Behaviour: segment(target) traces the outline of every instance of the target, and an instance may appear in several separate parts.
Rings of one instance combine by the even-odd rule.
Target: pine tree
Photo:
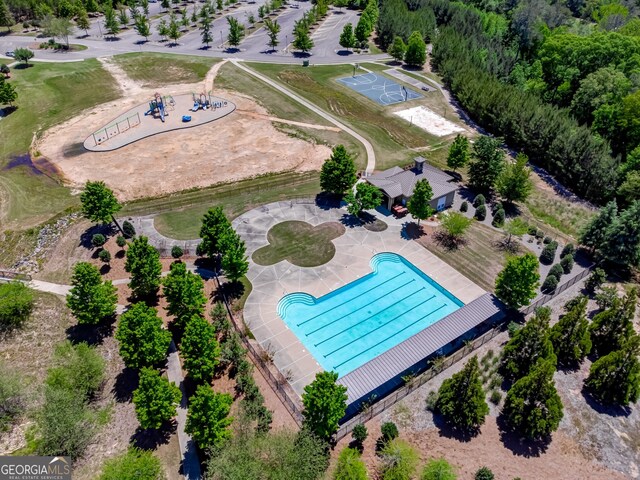
[[[563,415],[563,407],[562,402],[557,392],[553,379],[555,367],[553,362],[539,358],[528,374],[517,381],[508,392],[502,412],[509,424],[530,439],[539,440],[547,437],[558,428]]]
[[[148,238],[144,236],[136,237],[130,244],[126,252],[125,270],[131,274],[129,286],[134,297],[139,299],[154,296],[159,289],[162,266],[159,259],[159,254],[155,247],[148,243]]]
[[[468,170],[470,179],[470,183],[474,189],[483,192],[488,192],[493,188],[504,167],[504,153],[501,148],[501,140],[496,138],[486,136],[482,136],[473,144],[472,157]]]
[[[167,301],[166,311],[174,317],[176,324],[180,327],[184,327],[189,320],[196,316],[203,317],[206,300],[204,292],[204,285],[200,276],[187,270],[186,264],[179,262],[171,265],[169,274],[162,280],[164,297]]]
[[[605,231],[606,240],[600,245],[600,249],[605,258],[611,262],[625,266],[640,266],[640,200],[637,200],[632,203],[623,211],[618,216],[609,226]]]
[[[197,387],[195,394],[189,400],[189,408],[185,430],[194,440],[199,447],[204,450],[216,447],[221,447],[225,442],[231,438],[231,433],[228,427],[233,422],[233,418],[228,417],[233,400],[229,394],[225,393],[216,393],[207,385],[201,385]]]
[[[447,421],[457,428],[465,430],[477,430],[484,422],[486,416],[489,412],[489,408],[486,402],[478,364],[477,357],[473,356],[466,364],[462,370],[443,382],[438,392],[438,399],[436,405],[437,410],[444,416]]]
[[[338,421],[345,415],[347,403],[346,387],[337,384],[338,374],[334,372],[323,371],[316,374],[315,380],[310,384],[304,387],[304,392],[302,396],[302,400],[304,407],[303,413],[304,419],[303,425],[320,438],[327,440],[338,430]]]
[[[171,333],[164,329],[162,322],[155,309],[143,303],[135,303],[125,312],[121,315],[115,335],[116,339],[119,343],[119,353],[128,367],[137,369],[156,365],[166,358],[171,339]]]
[[[517,256],[509,258],[506,265],[496,278],[495,295],[511,308],[518,309],[527,304],[536,296],[536,290],[539,285],[540,276],[538,271],[539,265],[538,260],[533,253],[528,253],[521,256]]]
[[[586,386],[601,403],[612,404],[624,406],[637,402],[640,397],[640,362],[637,358],[640,354],[640,337],[636,334],[632,334],[618,350],[613,351],[607,355],[602,357],[592,364],[589,375],[585,382]]]
[[[605,245],[607,240],[607,232],[616,219],[618,214],[617,205],[614,199],[605,205],[599,212],[580,232],[579,241],[582,245],[589,248],[593,251],[599,249]]]
[[[330,158],[325,161],[321,169],[320,178],[320,186],[323,191],[338,195],[343,195],[354,186],[357,180],[355,164],[352,157],[343,145],[338,145],[333,148]]]
[[[507,163],[496,181],[496,190],[507,203],[522,202],[526,200],[532,191],[533,183],[530,178],[531,170],[527,165],[528,157],[520,152],[513,163]]]
[[[407,208],[413,218],[418,218],[418,225],[420,225],[420,221],[428,218],[434,213],[434,209],[431,207],[430,202],[433,197],[433,190],[427,179],[422,179],[415,183],[413,194],[407,203]]]
[[[599,357],[619,349],[634,332],[633,323],[637,300],[637,289],[631,288],[627,293],[623,299],[615,297],[610,308],[595,315],[590,326],[590,334],[593,345],[593,349]]]
[[[180,345],[184,368],[187,370],[189,377],[197,382],[210,382],[213,377],[220,355],[220,347],[217,341],[215,328],[205,319],[200,316],[193,316],[186,324],[185,330]]]
[[[407,47],[404,58],[406,64],[418,67],[422,67],[426,62],[426,45],[421,33],[415,30],[410,36],[407,42]]]
[[[572,304],[570,308],[562,318],[551,328],[549,336],[559,363],[560,365],[571,366],[575,366],[581,363],[590,352],[592,345],[589,330],[589,324],[586,313],[588,298],[584,296],[580,296]]]
[[[116,312],[117,298],[117,291],[110,281],[103,281],[98,268],[87,262],[79,262],[74,267],[71,283],[72,287],[66,299],[67,305],[80,324],[96,324],[107,318],[114,317]]]
[[[556,360],[552,344],[549,339],[549,331],[550,309],[546,308],[538,308],[531,319],[519,330],[515,334],[504,347],[500,367],[505,377],[516,380],[527,375],[539,359],[543,359],[555,366]]]
[[[469,141],[465,136],[458,134],[450,147],[447,159],[447,166],[455,172],[459,168],[465,167],[469,159]]]
[[[143,368],[140,373],[139,387],[133,392],[133,403],[135,407],[136,416],[140,424],[143,429],[157,429],[161,427],[163,423],[176,416],[177,407],[182,397],[180,389],[174,384],[159,374],[156,370],[148,368]]]
[[[10,27],[14,24],[14,20],[10,10],[6,4],[5,0],[0,0],[0,26],[3,26],[7,27],[7,31],[11,31]]]

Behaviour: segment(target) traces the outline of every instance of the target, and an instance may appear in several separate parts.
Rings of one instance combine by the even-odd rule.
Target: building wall
[[[445,209],[450,207],[453,203],[454,202],[455,192],[450,192],[450,193],[446,195],[445,205]],[[430,206],[435,210],[437,210],[438,200],[443,197],[437,197],[439,198],[435,198],[430,201]]]

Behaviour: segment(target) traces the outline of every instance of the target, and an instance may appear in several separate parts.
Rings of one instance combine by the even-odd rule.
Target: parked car
[[[7,51],[6,53],[5,51],[5,56],[13,58],[14,56],[15,58],[15,53],[12,51]]]
[[[423,86],[420,88],[424,91],[429,91],[429,87],[427,86]]]

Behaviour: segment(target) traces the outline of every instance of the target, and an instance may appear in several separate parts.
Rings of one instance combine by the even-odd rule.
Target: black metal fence
[[[532,312],[537,308],[544,305],[557,296],[583,279],[588,276],[595,264],[592,264],[558,287],[556,289],[552,294],[542,294],[535,299],[534,302],[520,310],[525,316]]]
[[[14,271],[0,270],[0,279],[7,280],[30,281],[32,280],[32,276],[28,274],[15,272]]]

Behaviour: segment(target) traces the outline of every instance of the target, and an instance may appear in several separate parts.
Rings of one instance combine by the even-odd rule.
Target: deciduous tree
[[[33,310],[35,302],[34,292],[28,287],[23,282],[0,283],[0,331],[5,330],[9,330],[21,327],[29,318]]]
[[[344,199],[347,203],[347,209],[350,214],[358,217],[363,210],[367,210],[375,208],[380,205],[382,198],[382,194],[378,188],[366,182],[361,182],[356,185],[355,194],[351,189]]]
[[[226,233],[232,229],[231,224],[225,215],[221,206],[210,208],[204,216],[202,221],[202,225],[199,234],[202,240],[199,247],[203,254],[208,256],[213,257],[221,253],[220,245],[219,244],[220,240]]]
[[[338,421],[345,415],[347,403],[346,387],[336,384],[338,376],[337,372],[330,372],[324,371],[316,374],[315,381],[304,387],[302,398],[303,406],[304,426],[320,438],[327,440],[338,430]]]
[[[209,383],[213,377],[216,366],[219,362],[220,352],[220,347],[217,341],[215,328],[204,318],[200,316],[193,316],[186,324],[185,330],[180,345],[181,352],[184,366],[188,373],[189,377],[198,382],[202,382]]]
[[[497,179],[496,184],[496,190],[505,201],[509,203],[525,201],[531,193],[533,186],[532,180],[530,178],[531,170],[527,165],[528,157],[520,152],[513,163],[508,162]]]
[[[273,20],[269,18],[264,18],[264,25],[267,31],[267,34],[269,38],[268,45],[274,51],[279,44],[278,35],[280,33],[281,27],[277,20]]]
[[[149,368],[145,368],[140,371],[139,387],[133,392],[133,403],[135,407],[136,416],[142,429],[157,429],[161,427],[163,423],[171,419],[176,416],[177,407],[182,397],[181,391],[176,385],[160,375],[156,370]]]
[[[164,297],[167,301],[167,305],[166,309],[169,314],[175,317],[176,323],[183,328],[188,321],[195,316],[203,317],[206,300],[203,282],[200,276],[187,270],[185,263],[173,263],[170,268],[170,273],[162,280]]]
[[[237,19],[231,16],[227,16],[227,21],[229,28],[229,32],[227,42],[233,47],[237,47],[241,42],[245,35],[244,28]]]
[[[353,187],[357,180],[356,171],[356,167],[352,157],[343,145],[338,145],[333,148],[330,158],[325,161],[321,169],[320,178],[320,186],[323,191],[339,195],[343,195]]]
[[[456,170],[465,166],[469,160],[469,141],[465,136],[458,134],[451,145],[448,153],[447,162],[447,166],[455,172]]]
[[[407,208],[412,217],[418,219],[418,226],[420,221],[430,217],[434,213],[434,209],[431,207],[430,202],[433,197],[433,190],[427,179],[422,179],[415,183],[413,194],[407,203]]]
[[[100,181],[93,182],[89,180],[85,185],[84,189],[80,196],[82,213],[85,217],[94,222],[105,224],[113,222],[120,228],[114,216],[121,208],[121,206],[114,194],[112,190],[107,187],[104,182]]]
[[[103,281],[98,268],[87,262],[79,262],[74,267],[71,283],[72,287],[66,298],[67,305],[80,324],[96,324],[107,318],[111,318],[116,314],[117,298],[117,291],[111,281]]]
[[[197,387],[195,394],[189,400],[189,409],[185,429],[186,433],[190,434],[199,447],[204,450],[215,447],[221,447],[225,442],[231,438],[231,432],[228,428],[233,421],[229,414],[233,399],[228,393],[216,393],[207,385],[201,385]]]
[[[148,243],[148,238],[144,236],[136,237],[130,244],[126,252],[125,270],[132,275],[131,276],[129,285],[134,297],[139,299],[154,296],[159,289],[162,266],[159,259],[159,253],[156,248]]]
[[[14,51],[14,57],[17,61],[21,61],[25,63],[25,65],[29,65],[29,60],[33,58],[35,53],[31,50],[27,48],[16,48]]]
[[[407,48],[402,38],[403,37],[396,36],[393,40],[393,42],[388,49],[388,52],[396,61],[401,62],[403,61]]]
[[[422,34],[415,30],[409,37],[407,43],[407,47],[404,58],[406,64],[417,67],[422,67],[426,62],[426,46]]]
[[[474,144],[472,150],[472,158],[469,164],[469,170],[470,184],[479,191],[486,192],[491,190],[494,186],[504,167],[504,153],[501,148],[501,139],[485,136],[481,136]]]
[[[121,315],[115,335],[116,339],[119,343],[119,353],[128,367],[138,369],[144,367],[153,366],[165,359],[171,340],[171,334],[163,328],[162,321],[154,308],[142,303],[135,303],[131,308]]]
[[[356,43],[356,38],[353,31],[353,27],[351,23],[347,23],[344,27],[339,39],[339,44],[344,48],[350,49],[354,47]]]
[[[498,297],[510,307],[516,309],[528,304],[536,295],[536,290],[539,285],[540,276],[538,269],[538,261],[534,254],[530,253],[509,258],[504,268],[497,276],[495,292]]]

